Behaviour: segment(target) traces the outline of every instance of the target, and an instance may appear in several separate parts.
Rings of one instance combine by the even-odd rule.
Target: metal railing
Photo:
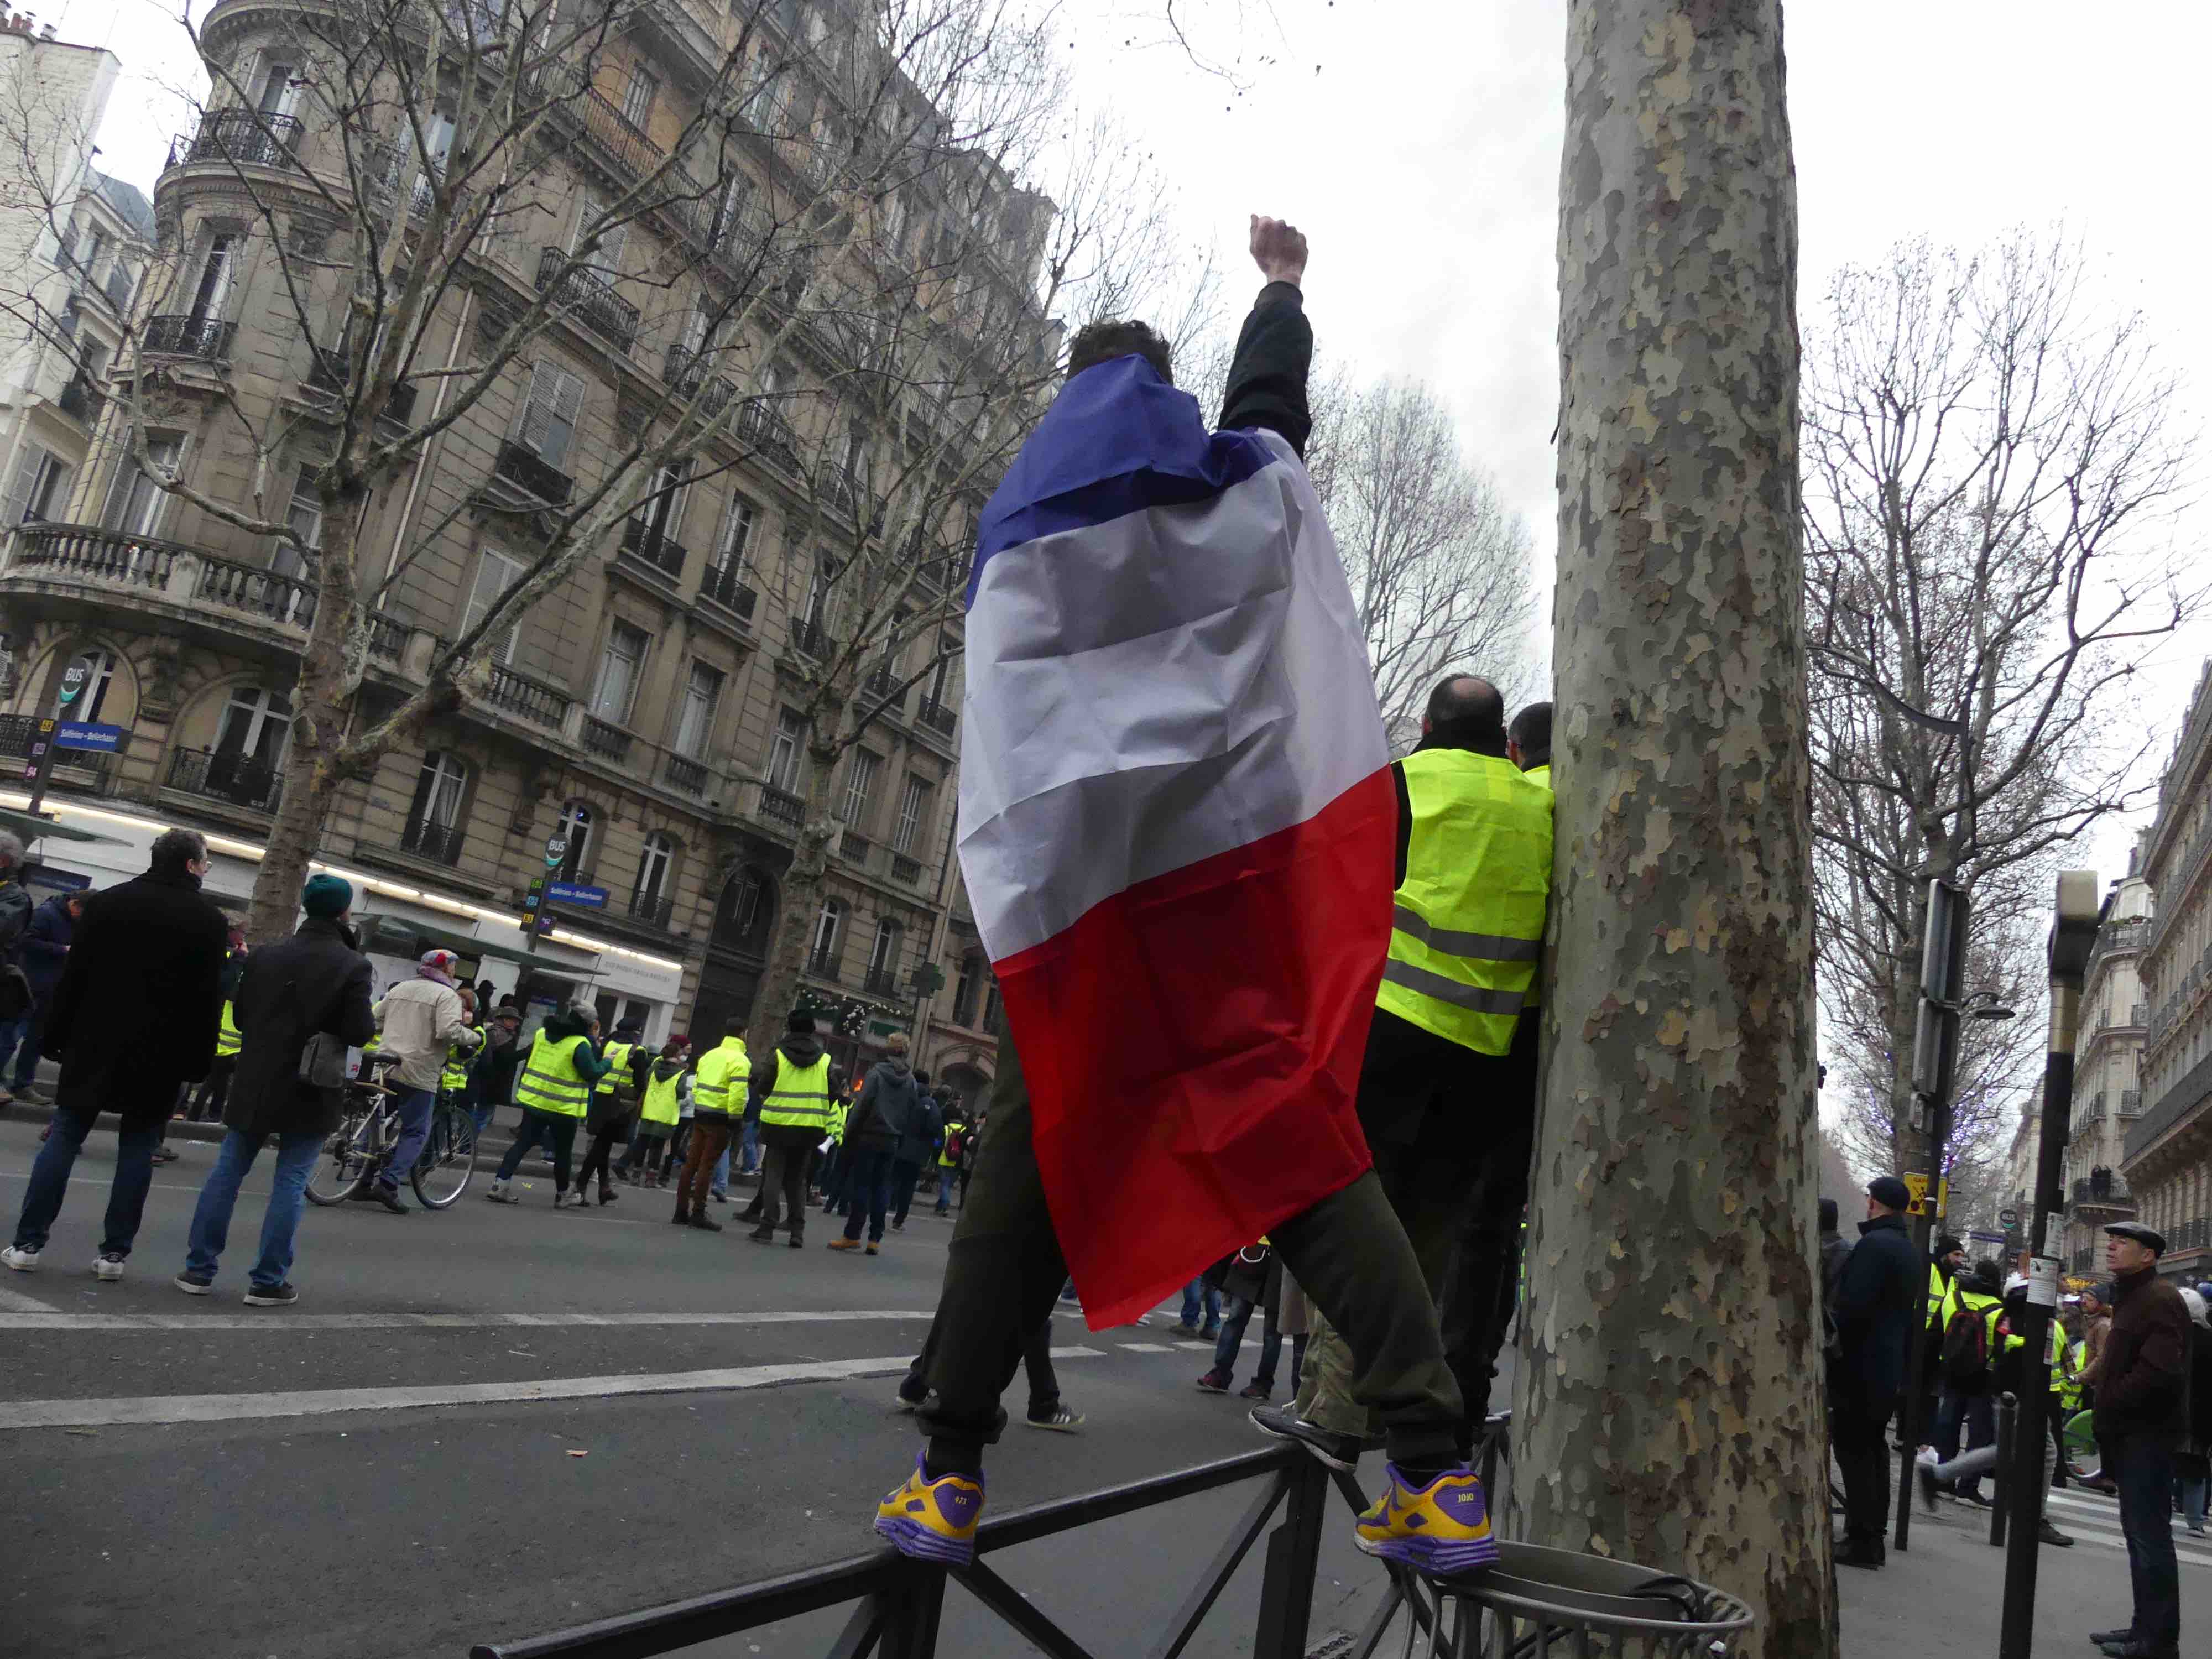
[[[738,393],[735,386],[726,377],[708,375],[706,358],[680,344],[671,344],[666,356],[665,378],[679,396],[688,398],[699,393],[702,386],[707,388],[702,408],[708,419],[720,413]]]
[[[622,554],[657,570],[673,580],[681,580],[687,550],[660,528],[634,516],[625,520],[621,543]]]
[[[804,972],[813,976],[834,983],[839,982],[838,957],[834,954],[815,952],[810,954],[805,962]]]
[[[557,731],[565,725],[572,701],[566,694],[507,667],[494,665],[485,697],[493,707]]]
[[[541,293],[551,289],[556,302],[599,333],[626,350],[634,343],[641,319],[640,309],[623,299],[608,281],[588,269],[570,265],[571,254],[559,247],[543,247],[534,284]]]
[[[193,358],[210,362],[228,360],[236,325],[219,319],[179,314],[150,316],[143,325],[140,343],[143,354]]]
[[[896,976],[894,969],[871,966],[865,974],[861,987],[863,991],[869,994],[889,996],[897,993]]]
[[[494,467],[495,476],[538,500],[556,507],[567,503],[574,484],[572,477],[520,442],[510,440],[502,441]]]
[[[103,393],[94,388],[80,373],[64,385],[57,399],[60,410],[88,428],[96,425],[104,410],[106,400]]]
[[[742,580],[741,568],[734,564],[712,567],[702,576],[698,591],[700,599],[713,602],[736,615],[749,624],[752,622],[757,603],[757,592]]]
[[[917,708],[916,717],[922,725],[946,737],[953,736],[957,724],[957,709],[932,698],[925,698]]]
[[[669,787],[684,793],[704,798],[708,781],[708,770],[703,763],[695,759],[672,752],[667,756],[665,770],[665,781]]]
[[[299,138],[304,129],[300,118],[290,115],[264,114],[241,106],[207,112],[192,137],[173,139],[164,170],[192,162],[224,161],[240,165],[280,167],[294,167]]]
[[[180,748],[173,752],[165,783],[167,788],[258,812],[274,814],[281,803],[283,784],[283,772],[276,765],[240,755]]]
[[[196,551],[185,545],[130,535],[85,524],[39,524],[21,525],[15,532],[15,544],[10,568],[65,573],[76,577],[124,585],[161,588],[167,583],[177,555]]]
[[[621,726],[594,715],[586,715],[584,720],[582,734],[584,746],[590,751],[607,758],[619,761],[627,759],[632,743],[632,734]]]
[[[634,920],[652,927],[666,927],[672,914],[673,894],[642,892],[634,894],[629,903],[629,914]]]
[[[827,641],[825,630],[819,623],[807,620],[794,621],[790,632],[790,643],[794,649],[807,656],[819,659],[824,653]]]
[[[761,812],[763,817],[797,829],[804,823],[804,802],[799,796],[771,785],[763,784],[761,796]]]
[[[249,566],[203,554],[196,597],[202,602],[253,615],[283,625],[305,629],[312,626],[317,609],[317,592],[309,583],[264,568]]]
[[[449,866],[457,865],[465,837],[465,826],[443,824],[425,819],[410,821],[402,836],[401,850],[428,860]]]
[[[954,1580],[1038,1652],[1062,1659],[1145,1653],[1176,1659],[1188,1649],[1230,1581],[1257,1543],[1263,1566],[1253,1638],[1234,1644],[1256,1659],[1302,1659],[1308,1650],[1319,1556],[1333,1483],[1347,1503],[1366,1504],[1355,1477],[1332,1474],[1296,1446],[1278,1445],[1092,1492],[1056,1500],[983,1522],[976,1531],[975,1563],[950,1570],[912,1561],[889,1549],[534,1638],[475,1644],[471,1659],[646,1659],[853,1603],[853,1611],[827,1651],[845,1659],[873,1652],[890,1659],[937,1659],[945,1583]],[[1145,1634],[1118,1627],[1084,1645],[990,1565],[990,1557],[1036,1540],[1247,1482],[1260,1483],[1239,1518],[1211,1538],[1196,1577],[1162,1630]],[[1419,1632],[1431,1630],[1436,1610],[1407,1570],[1388,1565],[1394,1592],[1353,1653],[1372,1653],[1401,1607]]]
[[[595,89],[586,88],[582,100],[586,130],[634,179],[648,175],[665,161],[665,152],[624,115],[621,109]]]
[[[798,470],[799,445],[795,430],[773,402],[757,398],[744,405],[735,423],[738,434],[756,453],[795,477]]]

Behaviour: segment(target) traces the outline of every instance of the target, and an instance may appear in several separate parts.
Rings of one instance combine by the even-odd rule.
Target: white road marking
[[[744,1390],[800,1382],[842,1381],[904,1372],[911,1355],[646,1375],[559,1378],[523,1382],[0,1402],[0,1430],[206,1422],[321,1416],[338,1413],[691,1392]],[[1050,1350],[1054,1360],[1106,1357],[1097,1349],[1073,1346]]]
[[[0,1286],[0,1309],[34,1315],[56,1316],[51,1305],[29,1296]]]
[[[633,1328],[683,1326],[753,1326],[883,1321],[927,1323],[934,1316],[930,1310],[781,1311],[766,1312],[485,1314],[405,1313],[302,1314],[286,1312],[141,1315],[62,1313],[25,1297],[1,1306],[21,1306],[26,1312],[0,1312],[0,1330],[70,1331],[264,1329],[303,1328],[310,1331],[406,1328]]]
[[[1149,1353],[1164,1353],[1175,1352],[1175,1347],[1171,1345],[1141,1342],[1125,1342],[1119,1345],[1125,1352]]]

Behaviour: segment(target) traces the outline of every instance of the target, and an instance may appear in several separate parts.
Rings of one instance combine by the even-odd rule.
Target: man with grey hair
[[[22,881],[25,845],[12,832],[0,831],[0,963],[11,957],[29,925],[33,906]],[[19,972],[9,972],[0,981],[0,1071],[4,1069],[20,1045],[28,1038],[33,1018],[30,984]],[[27,1075],[36,1064],[34,1055],[18,1063],[18,1075]],[[0,1088],[0,1107],[13,1103],[14,1095]]]
[[[0,1264],[24,1273],[35,1269],[63,1203],[76,1153],[103,1109],[118,1116],[118,1147],[105,1228],[94,1271],[101,1280],[121,1279],[150,1185],[154,1151],[181,1084],[204,1079],[213,1062],[220,1020],[221,978],[229,927],[222,910],[198,890],[210,864],[205,840],[194,831],[170,829],[154,841],[147,872],[92,896],[86,905],[42,1028],[42,1051],[62,1064],[52,1127],[33,1164],[11,1246],[0,1253]]]

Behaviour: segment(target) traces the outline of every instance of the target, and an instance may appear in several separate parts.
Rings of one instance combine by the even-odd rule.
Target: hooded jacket
[[[894,1155],[920,1109],[920,1091],[914,1079],[911,1066],[904,1058],[890,1056],[877,1062],[871,1069],[848,1117],[843,1143],[854,1150]]]
[[[763,1098],[774,1091],[781,1066],[787,1063],[800,1070],[814,1065],[825,1051],[816,1035],[793,1033],[781,1039],[762,1061],[755,1062],[750,1077],[745,1118],[757,1121]],[[775,1146],[812,1146],[821,1139],[821,1131],[809,1127],[760,1123],[757,1129],[762,1144]]]

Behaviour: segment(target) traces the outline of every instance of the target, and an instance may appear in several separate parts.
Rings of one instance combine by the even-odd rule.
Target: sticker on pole
[[[2032,1304],[2051,1310],[2057,1307],[2061,1264],[2057,1257],[2035,1256],[2029,1261],[2027,1299]]]

